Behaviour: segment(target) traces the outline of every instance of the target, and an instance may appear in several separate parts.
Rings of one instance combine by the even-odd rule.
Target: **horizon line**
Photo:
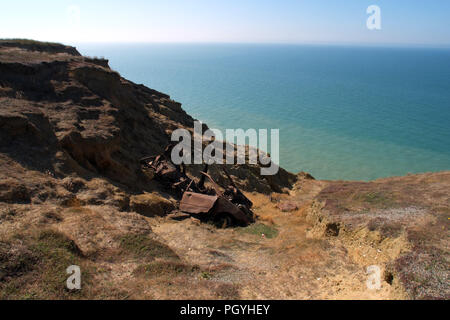
[[[62,41],[54,40],[35,39],[27,38],[16,38],[18,37],[5,38],[1,37],[0,40],[31,40],[45,42],[50,42],[73,45],[74,44],[151,44],[175,44],[182,45],[180,44],[205,45],[212,45],[216,44],[229,45],[276,45],[297,46],[306,45],[329,46],[342,46],[371,47],[420,48],[450,49],[450,43],[415,43],[411,42],[407,43],[389,42],[356,42],[334,41],[313,41],[295,42],[269,41],[265,42],[251,41],[202,41],[148,41],[144,40],[142,41],[128,41],[124,40],[114,41],[104,41],[100,40],[96,41],[90,40],[75,40],[77,41],[67,40]]]
[[[325,42],[327,41],[319,42],[250,42],[206,41],[68,41],[59,43],[76,44],[121,44],[125,45],[130,44],[142,45],[149,44],[174,45],[275,45],[298,46],[306,45],[315,46],[331,46],[354,47],[363,47],[408,48],[417,48],[440,49],[450,49],[450,43],[445,44],[435,43],[437,44],[429,43],[388,43],[352,42]]]

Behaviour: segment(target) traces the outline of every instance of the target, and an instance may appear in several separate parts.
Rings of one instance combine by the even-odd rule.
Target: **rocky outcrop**
[[[172,100],[165,94],[127,80],[109,67],[107,60],[83,57],[75,48],[62,45],[23,40],[0,40],[0,159],[2,166],[0,173],[2,180],[11,174],[16,183],[26,189],[17,199],[21,201],[28,199],[33,203],[66,196],[55,191],[63,179],[70,176],[90,181],[94,178],[104,178],[122,192],[136,194],[147,192],[161,192],[163,188],[142,172],[138,159],[145,156],[159,154],[170,141],[171,132],[179,127],[192,130],[194,119],[183,110],[180,103]],[[230,168],[230,172],[242,189],[268,193],[274,191],[280,192],[291,186],[297,177],[281,169],[278,175],[267,178],[260,176],[258,166],[235,166]],[[3,201],[14,202],[16,190],[2,191]],[[220,171],[213,167],[210,172],[219,182],[228,183]],[[197,176],[200,167],[193,166],[189,171]],[[108,195],[107,199],[114,198],[114,193]],[[74,196],[79,192],[70,191]]]

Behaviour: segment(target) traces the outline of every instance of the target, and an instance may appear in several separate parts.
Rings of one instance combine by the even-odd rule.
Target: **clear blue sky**
[[[68,43],[85,42],[239,42],[262,43],[331,43],[354,44],[412,44],[450,46],[450,0],[219,0],[119,0],[44,0],[15,1],[2,1],[0,15],[0,38],[27,38]],[[369,31],[366,27],[366,8],[374,3],[381,8],[382,30]]]

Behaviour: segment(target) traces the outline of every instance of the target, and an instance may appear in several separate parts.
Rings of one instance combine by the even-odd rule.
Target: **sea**
[[[165,93],[183,104],[183,108],[195,118],[216,129],[279,129],[279,143],[280,165],[291,172],[307,171],[317,179],[338,180],[370,180],[384,177],[434,171],[450,170],[450,48],[440,48],[318,45],[247,44],[125,44],[86,43],[75,45],[83,55],[108,58],[111,67],[127,79]]]

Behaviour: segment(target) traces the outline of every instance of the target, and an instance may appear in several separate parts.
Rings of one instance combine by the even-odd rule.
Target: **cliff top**
[[[192,129],[194,119],[166,94],[125,79],[108,66],[107,60],[82,57],[74,47],[26,40],[0,40],[0,299],[22,298],[63,299],[91,298],[178,299],[352,299],[450,298],[449,257],[450,172],[443,172],[382,179],[369,182],[345,181],[317,181],[307,174],[294,175],[282,169],[274,177],[260,177],[258,167],[247,165],[230,167],[228,171],[253,202],[258,222],[245,228],[218,229],[194,219],[174,222],[167,215],[178,207],[178,197],[158,182],[140,166],[139,158],[159,154],[169,142],[172,131],[178,128]],[[83,269],[83,290],[74,292],[65,289],[66,267],[76,264]],[[368,290],[366,268],[372,265],[380,266],[380,290]],[[228,182],[213,166],[210,172],[220,185]],[[191,166],[188,173],[197,178],[200,167]]]
[[[69,46],[64,45],[59,43],[46,42],[42,42],[33,40],[23,39],[0,39],[0,46],[4,47],[17,48],[44,53],[50,53],[55,54],[60,53],[64,53],[75,56],[81,56],[81,54],[77,51],[75,47]]]

